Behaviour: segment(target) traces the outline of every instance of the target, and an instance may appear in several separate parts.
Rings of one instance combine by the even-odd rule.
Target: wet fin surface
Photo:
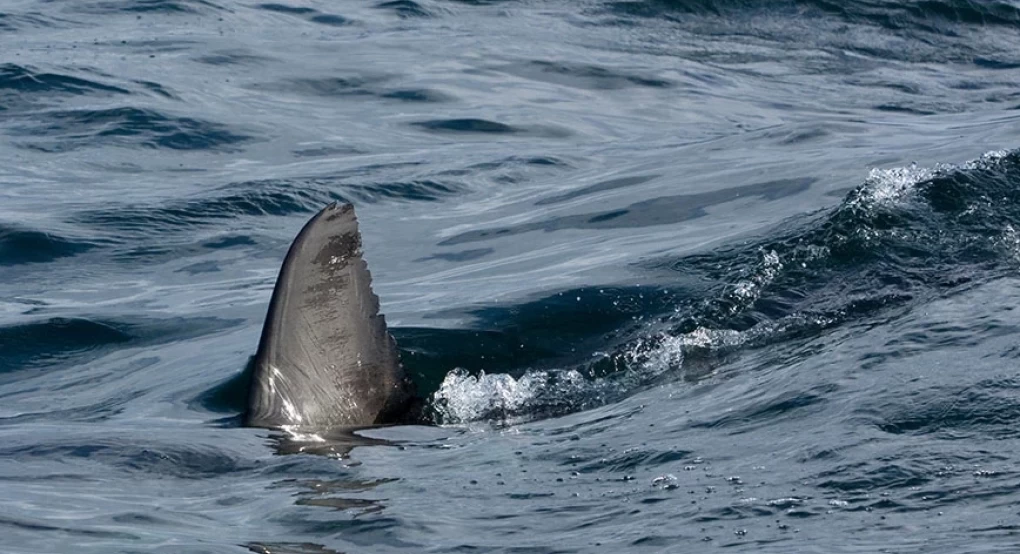
[[[295,427],[314,430],[362,426],[400,421],[413,398],[411,387],[402,370],[395,342],[387,330],[385,319],[379,312],[379,300],[371,289],[371,277],[361,252],[361,238],[353,205],[334,203],[323,209],[305,225],[290,248],[278,278],[255,359],[245,423],[251,427]]]

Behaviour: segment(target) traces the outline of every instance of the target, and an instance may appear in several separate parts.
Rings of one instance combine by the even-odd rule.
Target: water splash
[[[988,269],[987,263],[1003,261],[1003,249],[1008,251],[1010,259],[1020,259],[1020,218],[1009,209],[1013,153],[995,150],[967,163],[871,170],[865,181],[832,211],[810,217],[766,240],[679,260],[671,265],[684,271],[701,271],[720,285],[703,298],[686,301],[678,294],[659,319],[649,318],[610,353],[596,352],[591,362],[550,370],[531,369],[519,375],[455,370],[447,375],[431,400],[437,422],[456,423],[485,420],[507,423],[559,415],[617,401],[652,383],[666,372],[694,382],[708,376],[733,353],[795,338],[810,339],[827,329],[905,306],[973,279],[972,263]]]
[[[846,202],[852,207],[870,209],[881,207],[890,207],[908,200],[920,184],[939,177],[944,177],[960,171],[972,171],[989,169],[1009,155],[1007,150],[996,150],[987,152],[978,158],[958,164],[946,163],[939,163],[931,167],[922,167],[915,163],[908,166],[886,169],[872,168],[865,182],[860,189],[860,194]]]
[[[459,368],[449,373],[431,399],[435,419],[440,423],[453,424],[487,420],[510,424],[546,416],[557,415],[604,404],[624,394],[666,372],[680,370],[683,365],[683,338],[663,334],[639,340],[620,355],[629,370],[602,377],[590,378],[577,369],[531,370],[516,378],[508,374],[490,374],[483,372],[473,375]]]

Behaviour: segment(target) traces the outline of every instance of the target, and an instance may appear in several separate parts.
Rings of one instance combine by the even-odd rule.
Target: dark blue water
[[[1015,552],[1020,545],[1020,142],[1020,4],[1011,1],[883,0],[389,1],[9,0],[0,6],[0,552],[95,552],[698,552],[725,547],[738,552]],[[298,453],[270,431],[240,427],[246,362],[254,350],[282,255],[307,217],[333,199],[356,203],[377,294],[435,424],[366,430],[359,438]]]

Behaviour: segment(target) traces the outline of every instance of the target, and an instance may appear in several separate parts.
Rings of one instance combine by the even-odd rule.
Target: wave
[[[583,64],[559,61],[532,60],[506,65],[498,68],[499,71],[531,80],[587,90],[614,90],[635,87],[658,88],[669,88],[674,86],[673,82],[665,79],[642,75],[629,71],[589,64]]]
[[[95,242],[88,242],[66,238],[53,233],[0,223],[0,266],[8,266],[35,263],[44,263],[67,257],[72,257],[91,250],[99,245]]]
[[[193,59],[200,63],[217,66],[226,65],[261,65],[273,61],[273,58],[244,49],[231,49],[229,50],[220,50],[198,56]]]
[[[138,237],[148,236],[155,228],[161,232],[186,231],[199,227],[252,216],[284,216],[302,213],[310,213],[335,200],[345,200],[342,196],[297,180],[269,180],[233,184],[222,188],[219,195],[172,201],[163,205],[124,205],[78,213],[72,218],[75,223],[114,234],[123,242],[133,241]]]
[[[94,319],[79,317],[55,317],[4,326],[0,326],[0,375],[14,373],[30,369],[52,366],[67,361],[76,365],[110,351],[128,346],[141,346],[163,344],[189,339],[238,325],[241,321],[207,317],[197,318],[142,319]]]
[[[703,217],[711,207],[751,197],[759,197],[772,202],[807,190],[816,180],[812,178],[776,180],[702,193],[659,197],[634,203],[624,208],[602,212],[562,216],[540,221],[525,223],[509,227],[474,230],[449,237],[439,244],[445,246],[501,238],[540,230],[550,232],[565,229],[604,229],[654,226],[681,222]],[[643,177],[635,177],[602,182],[580,190],[538,201],[538,205],[555,203],[640,182]]]
[[[53,318],[46,320],[4,327],[0,327],[0,342],[4,361],[0,368],[0,373],[6,373],[15,371],[42,358],[54,358],[71,353],[85,352],[108,346],[129,342],[133,336],[115,324],[78,318]]]
[[[997,1],[983,2],[973,2],[961,0],[916,0],[905,2],[882,2],[868,1],[846,2],[834,2],[826,0],[815,0],[801,3],[839,16],[843,19],[853,22],[864,21],[895,30],[917,28],[941,32],[944,23],[971,25],[997,25],[1015,27],[1020,21],[1020,8],[1008,2]]]
[[[16,32],[28,29],[35,29],[42,28],[46,29],[55,28],[64,28],[75,25],[72,22],[56,18],[51,15],[45,15],[39,12],[13,13],[0,12],[0,32]]]
[[[435,15],[419,3],[409,0],[390,0],[379,3],[374,6],[377,9],[390,11],[402,18],[423,18],[432,17]]]
[[[645,261],[640,267],[672,285],[644,288],[650,300],[626,322],[619,306],[634,300],[635,289],[603,288],[596,304],[590,291],[567,291],[528,305],[551,314],[541,325],[526,319],[531,307],[507,309],[519,315],[511,326],[537,333],[555,323],[560,343],[548,344],[544,355],[520,360],[528,369],[503,374],[501,364],[480,362],[449,373],[431,395],[436,420],[444,423],[483,420],[511,422],[566,413],[620,399],[662,379],[703,379],[741,352],[768,346],[779,363],[791,363],[811,350],[799,348],[839,329],[861,328],[902,315],[913,306],[965,291],[979,284],[1016,273],[1020,257],[1020,152],[998,151],[960,165],[876,169],[834,209],[787,222],[760,239],[741,242],[709,253]],[[490,310],[476,313],[482,325],[509,325]],[[586,328],[590,312],[604,309],[606,327]],[[521,334],[513,344],[533,351],[540,338]],[[557,297],[577,300],[560,312],[550,311]]]
[[[512,125],[496,121],[476,118],[458,118],[454,119],[439,119],[413,122],[411,125],[422,130],[438,134],[465,134],[488,135],[516,135],[549,138],[562,138],[570,136],[571,132],[562,128],[545,125],[530,125],[526,126]]]
[[[842,2],[827,0],[774,0],[766,2],[750,2],[743,0],[629,0],[608,3],[607,8],[616,14],[641,17],[678,18],[685,16],[744,16],[749,17],[762,13],[802,18],[835,16],[846,22],[871,24],[894,30],[915,28],[941,31],[944,24],[1016,26],[1020,21],[1020,8],[1011,3],[1002,1],[974,2],[963,0],[914,0],[903,2],[887,0],[861,0]]]
[[[293,6],[287,4],[273,3],[265,3],[255,6],[259,9],[274,13],[303,18],[310,22],[322,25],[333,26],[345,26],[353,23],[350,19],[334,14],[324,13],[312,8]]]
[[[1010,439],[1016,437],[1016,423],[1020,418],[1020,403],[1015,395],[1020,385],[1015,379],[990,379],[964,385],[950,385],[922,391],[917,396],[924,399],[908,406],[876,406],[876,412],[881,415],[875,423],[882,431],[893,434],[952,436],[957,439],[966,436],[988,436],[998,439]]]
[[[184,200],[178,200],[162,205],[125,205],[83,212],[72,217],[75,223],[115,234],[122,241],[148,235],[154,228],[164,232],[176,230],[183,231],[236,219],[240,217],[283,216],[312,213],[333,201],[373,203],[388,199],[412,201],[434,201],[458,193],[464,186],[453,180],[417,179],[387,182],[359,182],[348,174],[332,176],[265,180],[233,183],[222,187],[212,195]]]
[[[1017,57],[1006,36],[1020,21],[1020,8],[1008,2],[971,2],[964,0],[944,0],[896,2],[889,0],[858,0],[847,2],[827,0],[775,0],[764,2],[737,0],[623,0],[599,4],[587,10],[603,25],[641,27],[657,21],[694,36],[671,44],[648,43],[647,47],[666,49],[685,58],[722,66],[755,67],[766,59],[799,67],[810,74],[827,74],[841,80],[854,75],[867,75],[875,66],[897,61],[908,63],[973,65],[986,68],[1008,67],[1017,63]],[[930,86],[925,95],[935,99],[936,106],[916,107],[919,113],[930,108],[953,107],[952,111],[965,111],[969,103],[939,102],[942,93]],[[721,48],[687,47],[706,42],[726,45]],[[881,102],[895,109],[899,103]]]
[[[267,89],[287,93],[292,93],[308,96],[326,98],[355,97],[373,97],[385,100],[394,100],[411,103],[443,103],[453,101],[453,96],[436,90],[424,88],[394,88],[382,86],[390,77],[378,75],[359,75],[350,77],[307,78],[284,80],[266,84],[259,84],[252,87],[261,90]]]
[[[238,471],[247,471],[256,467],[256,463],[225,451],[220,444],[197,444],[180,441],[170,444],[147,442],[139,444],[137,440],[128,441],[118,437],[107,437],[99,436],[89,439],[76,438],[72,435],[63,439],[51,440],[44,439],[32,444],[10,444],[0,447],[0,451],[5,458],[15,460],[36,460],[42,458],[49,458],[70,460],[83,459],[107,465],[119,472],[150,478],[173,477],[184,479],[201,479]]]
[[[13,134],[27,138],[17,146],[28,149],[52,153],[104,146],[140,147],[154,149],[232,151],[239,145],[251,141],[253,137],[235,132],[225,125],[193,118],[172,116],[155,110],[130,107],[105,109],[57,110],[32,114],[31,123],[25,122],[13,128]]]
[[[100,15],[135,14],[196,15],[211,13],[222,13],[225,8],[207,0],[98,0],[100,1],[78,2],[72,9],[80,13]]]
[[[128,90],[99,82],[69,75],[43,71],[31,66],[23,66],[11,63],[0,64],[0,91],[10,91],[35,95],[44,94],[68,94],[79,95],[93,93],[128,94]]]
[[[226,234],[212,239],[196,235],[196,230],[218,226],[245,218],[282,217],[314,213],[330,202],[373,203],[387,201],[434,202],[457,194],[465,188],[464,182],[447,177],[371,182],[366,182],[358,178],[364,169],[355,169],[341,175],[285,179],[272,179],[232,183],[196,197],[149,204],[109,204],[102,208],[82,211],[69,217],[69,222],[81,227],[92,238],[89,243],[57,242],[47,249],[29,248],[25,238],[5,249],[3,231],[0,226],[0,265],[4,264],[4,256],[8,251],[12,263],[30,261],[23,256],[39,257],[49,251],[52,257],[73,255],[85,249],[100,246],[111,252],[107,259],[116,263],[139,264],[159,263],[201,253],[206,250],[259,245],[264,238],[256,234]],[[204,263],[185,268],[181,271],[198,272],[215,270],[216,264]],[[151,241],[155,231],[162,238],[157,245]]]

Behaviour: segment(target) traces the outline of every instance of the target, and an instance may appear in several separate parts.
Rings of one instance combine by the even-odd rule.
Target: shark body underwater
[[[301,230],[286,255],[276,283],[254,361],[244,422],[246,426],[317,432],[414,421],[421,404],[400,363],[396,342],[388,331],[384,316],[379,313],[379,300],[371,288],[371,277],[361,251],[361,238],[353,205],[334,203],[319,211]]]

